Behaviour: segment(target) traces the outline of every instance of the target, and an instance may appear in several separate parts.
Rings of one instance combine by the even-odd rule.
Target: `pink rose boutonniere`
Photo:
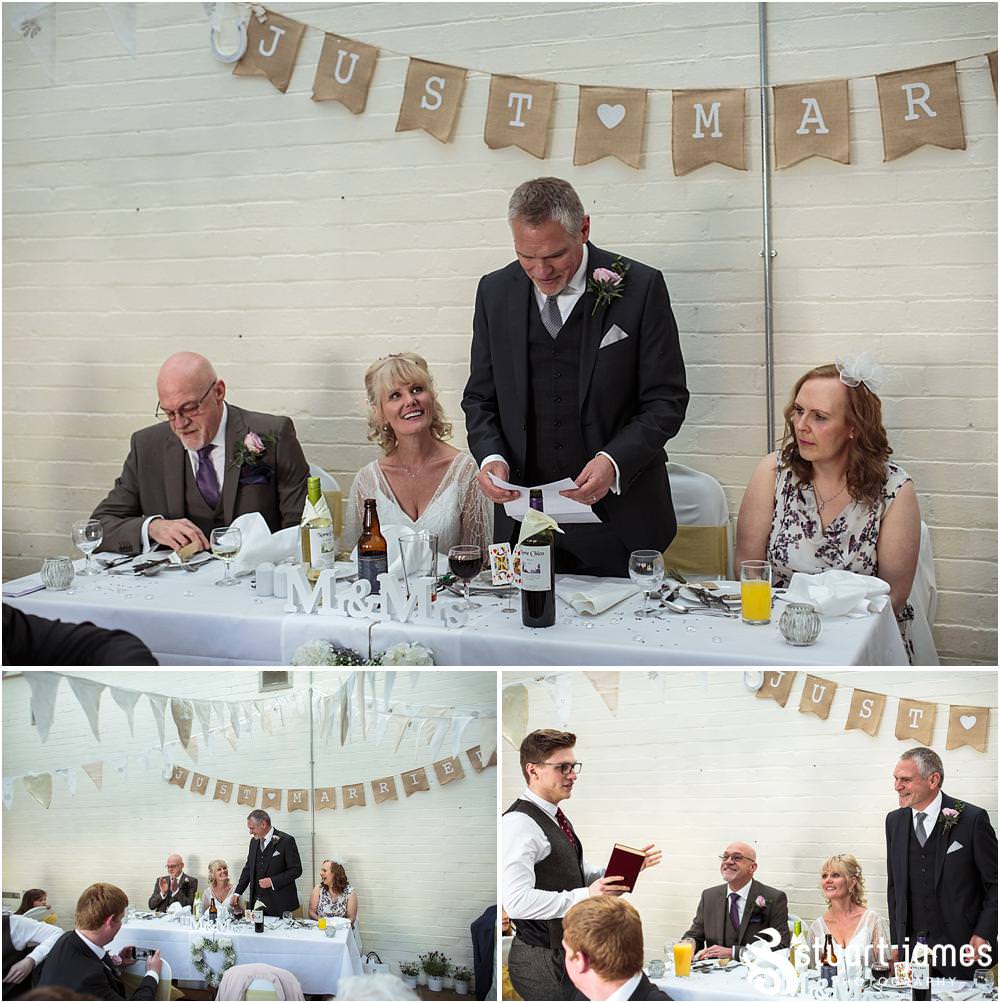
[[[262,436],[251,430],[247,432],[242,441],[237,443],[234,452],[233,465],[241,468],[240,484],[263,483],[269,481],[273,475],[273,466],[262,461],[267,451],[276,444],[277,438],[274,434],[268,433]]]
[[[758,895],[755,900],[755,904],[758,908],[763,909],[766,905],[766,901],[763,895]]]
[[[587,282],[587,291],[595,294],[595,303],[592,312],[592,317],[601,306],[609,304],[623,295],[626,275],[630,266],[618,255],[613,260],[610,268],[595,268]]]
[[[947,833],[960,819],[961,812],[964,806],[963,802],[956,802],[956,808],[942,808],[941,813],[944,819],[943,826],[943,832]]]

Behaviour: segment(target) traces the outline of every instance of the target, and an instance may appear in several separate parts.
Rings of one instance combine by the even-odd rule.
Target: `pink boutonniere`
[[[595,303],[592,312],[592,316],[596,314],[599,307],[609,304],[623,295],[626,275],[630,265],[618,255],[613,260],[610,268],[595,268],[587,282],[587,291],[595,294]]]
[[[766,900],[763,895],[758,895],[754,902],[756,906],[761,909],[765,908],[766,904]]]
[[[943,826],[943,832],[947,833],[960,819],[961,812],[964,807],[963,802],[956,802],[955,808],[944,808],[940,811],[944,819]]]
[[[277,443],[277,436],[269,432],[262,436],[251,430],[235,445],[232,465],[242,469],[240,484],[262,483],[269,481],[273,474],[272,466],[263,462],[263,456]]]

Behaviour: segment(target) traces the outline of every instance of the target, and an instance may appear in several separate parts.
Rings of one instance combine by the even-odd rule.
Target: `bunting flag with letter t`
[[[319,101],[337,100],[355,115],[361,114],[365,109],[368,95],[378,56],[378,48],[326,32],[313,84],[312,100]]]
[[[825,679],[811,675],[807,675],[800,702],[799,709],[802,713],[813,714],[823,720],[828,718],[833,699],[837,688],[837,684]]]
[[[881,694],[855,689],[852,695],[851,707],[843,730],[860,730],[873,737],[877,734],[885,708],[886,697]]]
[[[948,62],[919,68],[895,72],[876,76],[884,147],[883,162],[892,161],[924,145],[932,145],[947,149],[966,149],[955,62]]]
[[[775,168],[781,170],[814,156],[822,157],[844,164],[850,164],[849,143],[849,104],[848,79],[814,83],[773,86],[774,142]]]
[[[900,698],[895,731],[895,737],[901,740],[910,741],[926,746],[931,745],[936,714],[936,705],[932,703]]]
[[[246,53],[234,66],[233,74],[241,76],[266,76],[281,94],[287,91],[298,53],[307,25],[285,17],[267,9],[263,16],[251,15],[248,28]]]
[[[642,89],[579,86],[579,92],[577,128],[573,159],[574,166],[585,165],[612,155],[637,170],[641,167],[646,115],[647,91]]]
[[[673,91],[672,154],[675,176],[682,176],[711,163],[719,163],[738,170],[747,170],[744,140],[745,90],[741,89],[712,90]]]
[[[395,131],[400,132],[422,129],[442,143],[449,143],[454,133],[467,74],[464,68],[429,62],[410,57],[404,91]]]
[[[969,746],[980,752],[986,752],[989,711],[988,707],[979,707],[951,705],[950,710],[946,746],[946,750]]]
[[[546,158],[550,124],[556,89],[556,83],[524,79],[512,76],[491,75],[487,112],[484,127],[484,143],[490,149],[500,149],[515,146],[540,159]]]

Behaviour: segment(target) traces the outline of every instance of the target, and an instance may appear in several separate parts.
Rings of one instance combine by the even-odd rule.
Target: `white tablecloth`
[[[101,626],[131,630],[145,642],[163,664],[288,664],[294,651],[305,641],[324,638],[367,654],[370,636],[375,652],[402,641],[419,641],[433,650],[437,665],[906,665],[905,654],[891,609],[861,618],[825,618],[821,636],[815,645],[803,648],[789,646],[780,636],[776,619],[766,626],[747,626],[737,619],[667,614],[652,620],[638,620],[632,615],[642,601],[637,596],[596,617],[576,613],[566,604],[558,602],[556,625],[547,629],[521,626],[518,594],[514,595],[515,613],[502,613],[503,597],[494,595],[473,597],[483,608],[473,612],[464,628],[390,622],[380,623],[342,617],[284,613],[284,599],[255,597],[246,580],[231,588],[216,588],[213,583],[223,572],[216,561],[195,572],[165,571],[152,578],[104,575],[90,579],[76,578],[71,592],[43,592],[3,600],[31,614],[74,621],[89,620]],[[447,593],[439,597],[439,604],[458,604],[459,600]],[[31,577],[4,585],[15,589],[30,581]]]
[[[198,980],[203,979],[191,960],[191,943],[197,936],[231,938],[235,947],[237,964],[269,964],[291,971],[298,979],[305,993],[312,995],[335,994],[340,978],[363,974],[362,964],[353,932],[345,927],[337,929],[335,936],[327,936],[317,928],[268,930],[256,935],[251,926],[244,925],[228,931],[200,930],[164,918],[152,920],[134,919],[125,923],[107,950],[116,954],[129,945],[158,949],[170,965],[173,979]],[[221,968],[222,954],[206,953],[206,959],[217,973]]]

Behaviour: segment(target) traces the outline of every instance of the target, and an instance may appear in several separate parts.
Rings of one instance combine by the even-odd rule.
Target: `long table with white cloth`
[[[181,918],[166,917],[155,919],[134,918],[125,923],[108,949],[113,954],[130,945],[158,950],[170,966],[173,980],[203,980],[192,956],[192,944],[200,938],[231,940],[236,952],[236,964],[268,964],[291,971],[299,981],[304,992],[313,995],[335,995],[339,979],[362,974],[362,964],[355,937],[349,925],[338,924],[332,937],[314,926],[289,928],[270,926],[258,935],[249,923],[234,924],[230,929],[203,929],[184,924]],[[204,951],[202,956],[217,975],[221,970],[222,952]]]
[[[821,636],[812,646],[798,647],[787,644],[778,630],[779,602],[769,625],[748,625],[735,618],[665,612],[655,619],[638,619],[633,615],[643,601],[637,594],[596,616],[577,612],[565,602],[557,601],[556,624],[548,628],[526,628],[521,623],[519,598],[515,590],[511,612],[506,612],[503,593],[473,596],[482,608],[470,612],[464,627],[447,627],[438,622],[416,623],[285,612],[285,599],[256,596],[247,579],[230,588],[214,587],[223,567],[212,560],[195,571],[166,570],[153,577],[109,574],[75,579],[70,591],[39,591],[12,597],[40,580],[37,574],[4,584],[4,601],[28,613],[71,621],[89,620],[102,627],[129,630],[143,640],[162,664],[288,665],[298,647],[309,640],[325,639],[367,655],[405,641],[419,642],[432,650],[436,665],[907,665],[906,657],[891,607],[860,617],[824,617]],[[447,592],[438,593],[437,605],[457,606],[461,600]]]

